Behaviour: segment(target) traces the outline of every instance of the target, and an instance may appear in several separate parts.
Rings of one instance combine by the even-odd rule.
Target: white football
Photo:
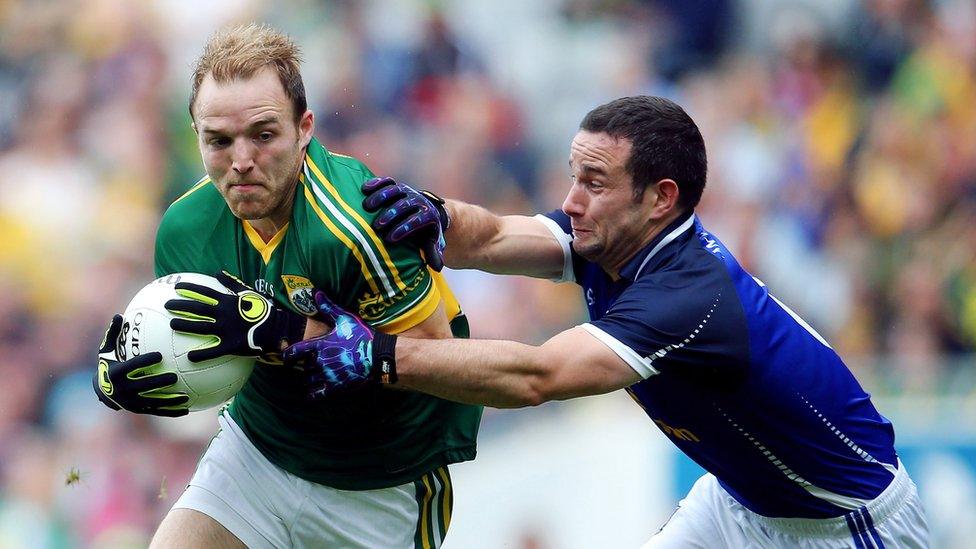
[[[155,280],[144,287],[133,297],[123,314],[123,324],[116,346],[118,359],[122,360],[157,350],[162,354],[162,363],[152,369],[150,373],[174,372],[179,379],[173,389],[189,395],[188,407],[190,411],[198,411],[218,406],[233,397],[243,386],[255,365],[255,358],[228,355],[201,362],[192,362],[186,357],[189,351],[208,346],[214,338],[176,332],[170,328],[170,320],[176,316],[164,308],[164,304],[171,299],[186,299],[176,293],[175,286],[178,282],[190,282],[208,287],[227,294],[234,294],[215,278],[197,273],[176,273]]]

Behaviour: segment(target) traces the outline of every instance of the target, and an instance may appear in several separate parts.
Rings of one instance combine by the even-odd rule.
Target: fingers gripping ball
[[[172,386],[179,380],[175,374],[168,372],[159,373],[155,371],[162,358],[159,352],[150,352],[142,353],[127,360],[119,361],[116,346],[122,329],[123,317],[115,314],[99,349],[97,366],[93,380],[93,388],[99,400],[108,407],[114,410],[126,410],[130,412],[174,417],[184,415],[188,412],[185,406],[188,399],[187,395],[174,390]]]
[[[123,323],[117,339],[116,351],[121,361],[152,352],[159,352],[163,360],[149,369],[148,374],[171,373],[176,375],[176,383],[168,391],[186,394],[189,399],[187,404],[189,411],[201,410],[218,406],[236,394],[245,383],[255,364],[255,358],[230,355],[210,356],[205,360],[194,362],[189,360],[189,354],[207,351],[220,344],[218,337],[175,331],[169,326],[173,318],[190,318],[191,313],[174,313],[163,307],[167,301],[181,297],[177,292],[176,284],[191,283],[212,293],[237,295],[215,278],[197,273],[177,273],[160,278],[147,285],[134,296],[123,315]],[[241,315],[249,317],[266,315],[265,302],[241,297]]]

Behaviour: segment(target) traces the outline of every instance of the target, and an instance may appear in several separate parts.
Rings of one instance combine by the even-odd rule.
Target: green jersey
[[[387,247],[369,226],[373,216],[362,209],[361,183],[374,176],[360,161],[327,151],[316,139],[308,147],[290,221],[266,243],[249,224],[235,217],[209,178],[204,178],[170,206],[163,217],[156,237],[155,264],[157,277],[178,272],[194,272],[211,275],[223,269],[234,274],[279,305],[308,316],[316,313],[311,288],[323,290],[337,303],[382,331],[395,334],[421,323],[443,303],[456,337],[467,337],[467,326],[461,311],[439,273],[427,269],[416,248],[404,246]],[[333,396],[321,401],[309,401],[300,371],[282,366],[258,365],[229,408],[231,416],[269,461],[304,479],[341,489],[361,490],[391,487],[411,481],[441,466],[474,458],[482,407],[449,402],[429,395],[374,386],[350,394]]]

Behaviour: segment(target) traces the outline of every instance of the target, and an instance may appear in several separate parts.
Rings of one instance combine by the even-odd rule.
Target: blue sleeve
[[[552,220],[562,229],[565,234],[572,234],[571,222],[569,216],[559,209],[557,209],[542,215]]]
[[[581,284],[581,276],[582,268],[586,261],[573,250],[571,245],[572,239],[572,232],[571,221],[568,215],[558,209],[547,213],[536,216],[544,221],[555,237],[563,245],[565,257],[565,263],[563,275],[556,281],[572,281]]]
[[[726,378],[729,374],[744,373],[749,357],[748,327],[742,307],[731,281],[713,273],[702,273],[690,278],[686,272],[681,276],[666,273],[642,277],[626,290],[602,318],[582,326],[612,349],[644,378],[677,368],[687,374]]]

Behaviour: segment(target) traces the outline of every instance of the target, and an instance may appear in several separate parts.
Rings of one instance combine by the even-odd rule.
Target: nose
[[[247,140],[237,139],[232,146],[232,169],[239,174],[245,174],[252,170],[254,166],[254,146]]]
[[[579,184],[574,182],[571,187],[562,205],[562,211],[571,217],[578,217],[582,216],[585,210],[585,206],[583,202],[584,196]]]

